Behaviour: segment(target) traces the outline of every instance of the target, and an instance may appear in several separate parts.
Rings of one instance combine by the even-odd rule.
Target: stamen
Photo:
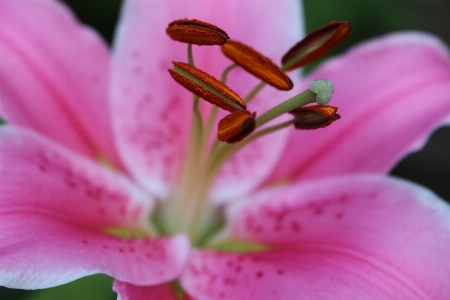
[[[222,45],[226,43],[229,38],[228,34],[224,30],[212,24],[195,19],[190,20],[188,19],[180,19],[182,20],[177,20],[169,24],[167,30],[166,28],[166,33],[174,40],[186,43],[200,45]]]
[[[171,38],[188,44],[188,63],[173,62],[174,66],[169,72],[176,81],[194,94],[192,129],[184,165],[177,184],[159,210],[158,217],[154,217],[158,233],[165,234],[185,233],[189,235],[194,246],[205,246],[223,225],[222,209],[210,201],[212,186],[224,163],[238,151],[258,139],[271,133],[293,125],[298,129],[313,129],[325,127],[340,118],[335,107],[326,106],[332,95],[334,88],[329,80],[319,80],[311,82],[309,89],[270,109],[256,119],[256,112],[248,112],[246,102],[225,84],[228,74],[237,65],[262,80],[248,95],[245,99],[247,103],[268,84],[282,90],[290,90],[294,86],[286,73],[271,60],[247,45],[236,41],[228,41],[229,37],[223,30],[211,24],[196,20],[183,19],[170,23],[166,31]],[[222,52],[235,63],[224,70],[221,81],[195,67],[191,44],[204,45],[222,45]],[[330,41],[338,30],[327,27],[314,40],[316,49],[320,49]],[[211,131],[215,123],[218,107],[231,112],[219,122],[217,138],[211,145]],[[203,116],[198,103],[200,97],[215,105],[207,115]],[[294,63],[298,63],[297,58],[306,59],[315,51],[310,44],[306,54],[295,52]],[[295,115],[290,120],[282,119],[280,123],[267,123],[286,113]],[[249,251],[255,247],[255,251],[260,251],[259,245],[241,245],[245,251]],[[319,105],[302,107],[315,102]]]
[[[294,124],[296,129],[309,130],[321,128],[325,128],[335,121],[340,119],[340,115],[336,113],[338,107],[328,106],[309,106],[305,107],[301,107],[291,112],[295,117],[298,121]]]
[[[218,124],[218,139],[221,141],[234,144],[242,140],[253,132],[255,128],[255,123],[256,113],[254,112],[253,114],[246,110],[244,111],[237,111],[224,117]]]
[[[266,83],[264,82],[260,82],[254,89],[250,91],[248,95],[244,98],[244,102],[248,104],[252,100],[253,100],[256,95],[266,86]]]
[[[217,106],[225,110],[232,112],[247,109],[246,105],[242,99],[232,90],[227,86],[210,75],[194,67],[184,63],[178,62],[173,62],[174,66],[173,70],[168,70],[173,78],[177,82],[196,95]]]
[[[316,94],[309,90],[307,90],[297,95],[274,107],[263,114],[256,119],[256,128],[258,128],[272,120],[284,114],[292,111],[298,108],[308,104],[316,102]]]
[[[331,22],[317,29],[310,33],[302,40],[295,45],[283,56],[282,61],[283,69],[289,71],[303,66],[313,61],[322,56],[349,36],[351,32],[351,28],[348,22]]]
[[[208,137],[213,127],[214,122],[216,119],[218,111],[218,107],[214,106],[211,110],[208,119],[206,127],[206,131],[205,133],[206,137]],[[227,81],[228,75],[231,71],[232,70],[238,66],[235,64],[233,64],[229,66],[223,71],[221,78],[221,82],[226,85]]]
[[[230,40],[226,44],[222,46],[222,53],[245,70],[266,83],[280,90],[289,90],[293,88],[293,83],[283,70],[279,67],[269,58],[260,53],[253,48],[237,41]]]

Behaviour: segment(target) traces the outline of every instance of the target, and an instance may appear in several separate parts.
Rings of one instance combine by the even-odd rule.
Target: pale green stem
[[[191,135],[182,174],[177,188],[179,188],[167,203],[166,218],[168,220],[173,219],[169,222],[165,222],[165,224],[171,224],[172,228],[167,228],[170,234],[178,233],[183,231],[189,222],[189,216],[185,214],[185,210],[191,205],[189,201],[193,200],[189,196],[196,184],[196,179],[195,175],[200,173],[198,159],[200,153],[201,156],[202,149],[198,148],[201,142],[202,122],[201,115],[198,110],[198,97],[194,95],[194,103],[193,107],[194,111],[191,128]]]
[[[310,91],[311,90],[307,90],[293,97],[278,105],[266,112],[256,119],[256,129],[269,122],[279,116],[289,112],[295,109],[310,103],[314,103],[316,99],[316,94]],[[210,172],[208,176],[216,176],[216,169],[221,166],[229,157],[226,153],[232,149],[234,145],[229,144],[225,144],[220,146],[216,146],[215,151],[210,151],[210,158],[208,158],[208,162],[210,167]],[[224,160],[224,155],[226,157]]]
[[[303,92],[276,106],[263,114],[256,119],[256,129],[279,116],[289,112],[295,109],[303,106],[307,104],[314,103],[316,100],[316,94],[310,91],[311,90],[307,90]]]
[[[225,84],[226,84],[228,75],[230,71],[237,67],[237,65],[236,64],[232,64],[226,68],[223,72],[221,78],[221,82]]]
[[[188,44],[188,61],[189,65],[194,66],[195,66],[193,57],[192,44]]]
[[[164,228],[164,230],[171,234],[175,233],[182,232],[189,221],[189,217],[185,216],[184,212],[190,205],[191,198],[187,195],[183,195],[182,193],[188,193],[196,186],[195,177],[191,174],[198,174],[200,166],[197,161],[198,155],[202,155],[203,150],[200,147],[202,139],[203,121],[201,113],[199,109],[199,97],[195,95],[193,97],[193,117],[191,125],[191,133],[190,140],[182,173],[178,187],[179,189],[170,197],[163,213],[166,220],[170,220],[175,215],[175,219],[171,222],[164,222],[165,225],[170,224],[171,228]],[[191,43],[188,46],[188,60],[190,65],[195,66],[194,62]]]
[[[213,106],[210,113],[207,123],[205,133],[206,137],[209,137],[210,133],[211,133],[212,127],[217,116],[218,111],[218,107],[217,106]],[[221,82],[225,84],[226,84],[228,75],[230,71],[237,67],[237,65],[235,64],[233,64],[229,66],[223,71],[221,78]]]
[[[262,137],[282,129],[290,126],[301,120],[309,118],[311,116],[300,116],[270,127],[265,128],[254,133],[247,138],[243,141],[235,144],[228,144],[224,145],[218,150],[216,154],[215,159],[211,164],[211,174],[213,174],[234,154],[241,149],[252,142]]]
[[[208,177],[207,172],[208,168],[205,167],[201,169],[202,174],[199,178],[200,182],[197,183],[197,187],[196,191],[193,196],[195,197],[195,204],[187,209],[190,215],[190,221],[188,229],[188,232],[192,240],[193,245],[197,245],[202,236],[206,232],[202,232],[201,229],[206,227],[205,224],[209,224],[211,222],[212,210],[213,209],[209,204],[209,196],[211,188],[215,179],[214,177]]]
[[[266,86],[266,84],[265,82],[261,82],[244,98],[244,102],[248,104],[252,100],[253,100],[256,95]]]
[[[256,123],[255,127],[256,129],[276,118],[295,109],[303,106],[307,104],[314,103],[317,95],[309,90],[307,90],[293,97],[278,105],[266,112],[256,119]],[[293,120],[264,129],[255,133],[244,141],[234,145],[232,144],[226,144],[221,146],[214,152],[209,155],[213,155],[210,161],[210,172],[209,176],[213,176],[216,172],[215,170],[222,166],[225,161],[231,156],[226,153],[230,152],[234,153],[238,150],[232,150],[235,148],[239,149],[250,142],[255,140],[255,139],[272,132],[289,125],[291,125],[287,122],[294,122]],[[244,144],[241,147],[240,144]]]

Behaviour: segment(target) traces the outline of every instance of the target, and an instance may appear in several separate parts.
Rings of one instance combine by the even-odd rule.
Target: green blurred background
[[[371,37],[398,30],[419,30],[431,32],[441,37],[450,46],[450,32],[449,28],[450,0],[303,0],[306,17],[306,28],[310,31],[330,21],[350,21],[352,28],[352,34],[349,39],[332,51],[329,55],[339,53],[356,43]],[[450,127],[445,127],[436,131],[431,137],[425,148],[420,152],[411,154],[400,162],[392,172],[393,175],[409,179],[428,187],[445,199],[450,203],[450,157],[449,153],[450,145]],[[116,299],[116,294],[111,291],[112,279],[104,275],[94,275],[56,288],[34,291],[13,290],[0,287],[0,300],[58,300],[62,299],[103,300]],[[110,42],[113,34],[114,26],[117,20],[122,0],[64,0],[75,12],[81,21],[95,28]]]

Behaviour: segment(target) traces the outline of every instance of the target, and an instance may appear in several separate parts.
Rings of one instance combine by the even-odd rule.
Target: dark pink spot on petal
[[[261,233],[263,230],[262,226],[257,226],[254,231],[257,233]]]
[[[291,224],[292,231],[293,229],[296,233],[297,232],[301,231],[301,227],[300,226],[297,222],[293,221]]]
[[[119,214],[124,215],[125,215],[126,211],[125,205],[124,207],[123,205],[119,207]]]
[[[349,198],[348,200],[348,196],[344,195],[341,195],[339,201],[343,203],[344,203],[348,202]]]
[[[99,215],[105,215],[106,213],[106,211],[104,207],[100,207],[97,211]]]
[[[70,179],[66,179],[65,182],[68,186],[69,187],[73,189],[75,189],[77,186],[76,182],[74,180]]]
[[[344,212],[340,212],[335,215],[336,219],[339,219],[337,220],[342,219],[343,215],[344,217]]]
[[[39,168],[40,171],[43,172],[47,172],[48,171],[48,167],[44,165],[40,165]]]

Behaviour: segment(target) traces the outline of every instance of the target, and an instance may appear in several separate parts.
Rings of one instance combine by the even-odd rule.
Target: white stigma
[[[316,103],[323,106],[327,105],[331,99],[334,89],[333,85],[331,81],[327,79],[322,79],[324,80],[315,80],[311,81],[309,88],[310,91],[316,94]]]

